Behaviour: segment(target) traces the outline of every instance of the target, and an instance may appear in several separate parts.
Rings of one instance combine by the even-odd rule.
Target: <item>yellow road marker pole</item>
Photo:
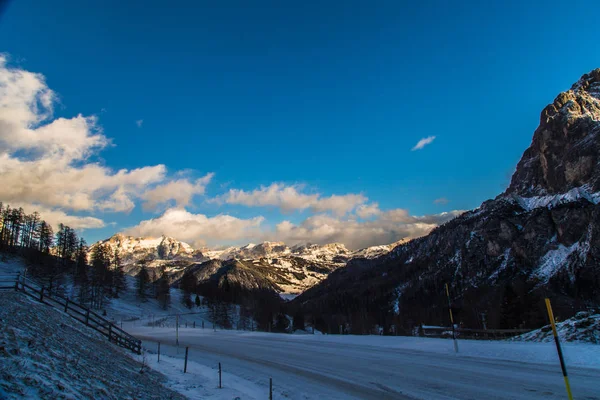
[[[553,311],[551,306],[550,299],[546,298],[545,301],[549,318],[551,325],[556,346],[560,362],[564,380],[569,400],[574,400],[572,395],[566,367],[563,356],[561,347],[560,342],[556,328],[555,321],[553,314]]]

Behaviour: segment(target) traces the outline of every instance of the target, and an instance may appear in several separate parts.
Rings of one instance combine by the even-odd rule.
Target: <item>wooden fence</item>
[[[111,322],[86,307],[75,302],[55,292],[51,292],[42,285],[35,281],[20,275],[13,275],[10,280],[6,275],[0,277],[0,289],[11,289],[19,291],[43,303],[53,307],[59,309],[68,314],[74,319],[97,331],[111,342],[130,350],[137,354],[141,354],[141,341],[121,329]]]
[[[13,274],[14,275],[0,275],[0,290],[8,290],[12,289],[12,290],[16,289],[16,283],[17,275]]]
[[[526,333],[531,331],[531,329],[480,329],[456,328],[457,337],[465,339],[480,339],[484,340],[495,339],[504,339]],[[421,325],[419,328],[419,336],[434,337],[451,337],[452,327],[433,326]]]

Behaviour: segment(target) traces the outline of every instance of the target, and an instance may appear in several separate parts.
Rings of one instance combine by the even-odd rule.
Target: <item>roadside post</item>
[[[448,284],[446,282],[445,286],[448,302],[448,306],[451,324],[452,326],[452,333],[454,345],[455,352],[458,353],[458,345],[457,341],[455,328],[454,323],[452,310],[451,305],[451,301],[450,297]]]
[[[179,316],[177,313],[176,318],[176,346],[179,346],[179,336],[178,332],[179,324]]]
[[[188,354],[189,347],[186,346],[185,354],[184,369],[184,375],[187,371]]]
[[[553,312],[549,298],[546,298],[545,301],[547,309],[548,314],[550,321],[555,342],[560,362],[564,380],[569,400],[573,400],[570,385],[566,368],[558,335],[553,314]]]
[[[219,378],[219,388],[222,388],[222,370],[221,363],[219,362],[218,366],[219,370],[218,368]]]

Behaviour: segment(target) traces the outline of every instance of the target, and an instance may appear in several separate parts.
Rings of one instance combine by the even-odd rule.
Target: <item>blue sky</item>
[[[64,202],[0,192],[8,201],[80,218],[91,217],[103,221],[81,232],[91,242],[132,226],[135,234],[175,234],[192,243],[215,245],[267,239],[293,241],[343,241],[353,247],[419,234],[445,219],[435,214],[473,208],[504,190],[539,121],[541,109],[585,73],[600,66],[600,33],[588,17],[600,11],[598,1],[460,2],[355,2],[258,2],[124,1],[86,2],[21,0],[10,2],[0,20],[0,50],[6,54],[8,68],[44,74],[46,85],[56,93],[52,119],[96,116],[93,129],[112,141],[68,162],[70,169],[90,164],[103,166],[109,176],[120,170],[165,165],[162,180],[119,192],[134,205],[118,209],[98,206],[120,183],[88,194],[94,205],[76,207]],[[168,200],[164,192],[181,186],[166,186],[144,210],[144,191],[175,181],[193,182],[213,172],[191,195]],[[169,224],[166,218],[156,223],[167,210],[185,212]],[[230,229],[246,233],[221,232],[232,220],[214,220],[216,216],[236,218]],[[358,216],[358,206],[371,207],[377,202],[377,211]],[[422,149],[411,151],[421,138],[436,137]],[[366,200],[351,198],[328,200],[331,196],[362,195]],[[197,228],[183,233],[190,217]],[[345,199],[356,207],[343,212]],[[370,240],[357,239],[382,230]],[[394,210],[405,210],[407,214],[392,216]],[[9,151],[16,158],[24,148]],[[246,195],[234,202],[235,192]],[[235,223],[254,220],[250,226]],[[57,196],[66,188],[57,186]]]

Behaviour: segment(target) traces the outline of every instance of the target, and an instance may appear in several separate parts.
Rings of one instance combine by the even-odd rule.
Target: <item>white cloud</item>
[[[321,212],[330,211],[339,216],[349,213],[358,206],[368,201],[368,198],[361,194],[332,195],[327,197],[323,197],[319,194],[312,194],[302,193],[303,185],[292,185],[288,186],[280,183],[274,183],[269,186],[262,186],[258,189],[251,191],[246,191],[238,189],[230,189],[228,193],[219,199],[228,204],[238,204],[250,207],[272,206],[277,207],[286,212],[294,210],[301,210],[310,209],[314,212]]]
[[[367,219],[376,216],[380,215],[382,211],[379,208],[379,207],[378,203],[373,203],[369,204],[365,204],[361,205],[357,208],[355,212],[357,216],[363,219]]]
[[[261,216],[248,219],[241,219],[228,215],[219,215],[211,217],[201,214],[194,214],[182,209],[169,209],[160,217],[144,221],[134,227],[128,229],[124,232],[129,235],[157,237],[164,234],[200,246],[218,246],[231,243],[242,244],[267,240],[283,241],[290,245],[308,242],[322,244],[337,242],[345,244],[348,248],[355,249],[376,245],[392,243],[404,238],[413,238],[425,235],[433,228],[461,213],[457,211],[420,217],[410,216],[407,210],[401,209],[381,211],[378,218],[368,221],[359,221],[352,217],[340,218],[323,214],[314,215],[297,224],[287,221],[282,221],[273,229],[262,225],[265,219]]]
[[[78,115],[71,118],[53,118],[53,111],[56,95],[47,85],[43,75],[8,66],[6,55],[0,55],[0,200],[7,204],[35,204],[39,209],[44,208],[47,213],[68,217],[65,211],[86,212],[92,213],[97,211],[130,212],[135,206],[135,201],[142,197],[150,204],[157,204],[172,198],[179,204],[185,205],[193,194],[203,193],[208,177],[200,178],[193,183],[180,179],[171,184],[167,176],[167,168],[163,165],[145,166],[131,170],[123,169],[116,171],[91,159],[111,143],[98,124],[96,117]],[[82,227],[97,227],[99,219],[89,219],[82,223]],[[171,196],[165,193],[170,184],[177,192]]]
[[[313,215],[297,225],[285,220],[277,225],[275,231],[272,235],[273,239],[282,241],[291,244],[308,242],[322,244],[337,242],[344,243],[349,249],[358,249],[374,245],[387,244],[406,238],[415,238],[425,235],[438,225],[457,216],[462,212],[456,211],[423,217],[410,216],[407,210],[399,209],[382,212],[375,220],[361,222],[351,218],[341,219],[325,215]]]
[[[162,235],[172,236],[180,240],[192,243],[197,246],[210,245],[218,245],[228,242],[246,240],[262,236],[260,227],[264,220],[262,216],[246,219],[241,219],[228,215],[219,215],[211,217],[201,214],[193,214],[185,210],[172,208],[166,211],[160,217],[140,222],[137,226],[124,230],[126,234],[137,236],[147,236],[156,237]]]
[[[448,204],[449,200],[447,198],[443,197],[439,198],[438,198],[433,201],[434,204],[443,205]]]
[[[143,206],[145,210],[151,210],[168,203],[173,199],[178,207],[184,207],[188,205],[194,195],[200,195],[205,193],[206,187],[214,175],[214,173],[210,173],[192,182],[186,179],[181,179],[169,182],[165,184],[159,185],[143,193],[141,197],[145,202]]]
[[[144,120],[142,119],[138,120],[135,121],[135,122],[138,128],[141,128],[143,124]]]
[[[417,143],[411,150],[413,151],[423,149],[423,148],[431,143],[435,140],[436,136],[431,136],[424,138],[420,139]]]

